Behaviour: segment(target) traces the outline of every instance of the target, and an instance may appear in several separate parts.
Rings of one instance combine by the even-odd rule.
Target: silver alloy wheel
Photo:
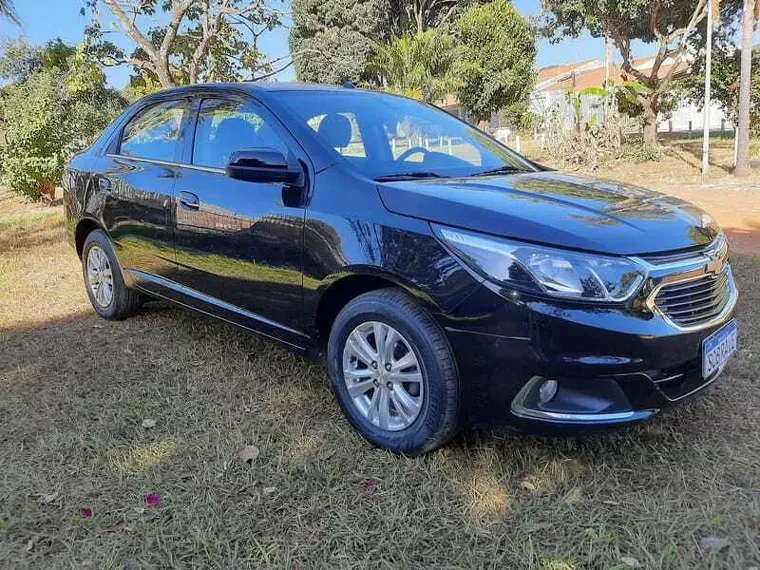
[[[424,385],[421,367],[417,357],[409,342],[396,330],[383,322],[369,321],[357,326],[346,339],[343,354],[343,373],[349,396],[360,413],[372,424],[386,431],[400,431],[410,426],[418,417],[424,401]]]
[[[94,245],[89,249],[86,261],[86,269],[88,282],[92,293],[92,297],[100,308],[106,308],[110,305],[113,299],[113,272],[107,256],[104,250],[99,245]]]

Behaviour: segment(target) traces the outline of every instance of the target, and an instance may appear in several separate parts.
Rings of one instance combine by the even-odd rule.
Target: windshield
[[[316,133],[318,139],[364,175],[377,179],[389,178],[469,176],[494,170],[536,170],[518,155],[476,129],[438,109],[409,99],[385,94],[354,90],[340,91],[289,91],[280,93],[277,98]]]

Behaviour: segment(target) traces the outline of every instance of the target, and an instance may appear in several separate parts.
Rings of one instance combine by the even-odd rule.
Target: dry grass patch
[[[641,427],[593,439],[549,439],[467,431],[446,448],[421,458],[398,457],[370,448],[343,420],[321,369],[279,347],[221,323],[162,304],[151,304],[135,319],[117,323],[101,322],[88,307],[75,252],[65,243],[62,227],[20,220],[0,227],[5,246],[0,256],[0,569],[276,568],[496,568],[549,570],[622,569],[634,558],[643,569],[746,569],[760,565],[760,392],[757,378],[760,371],[760,260],[737,259],[736,271],[743,294],[740,309],[741,350],[720,382],[701,397]],[[245,445],[257,445],[261,454],[248,464],[237,457]],[[700,542],[708,536],[727,540],[726,547],[713,551]],[[7,231],[22,232],[25,243],[7,238]],[[152,508],[145,499],[155,492],[161,500]],[[155,420],[155,427],[142,427],[145,419]]]

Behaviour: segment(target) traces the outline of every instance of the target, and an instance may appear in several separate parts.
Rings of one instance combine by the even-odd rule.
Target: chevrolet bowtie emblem
[[[723,261],[720,256],[718,252],[711,252],[707,254],[708,260],[707,264],[705,266],[705,273],[711,273],[717,275],[722,270],[723,266]]]

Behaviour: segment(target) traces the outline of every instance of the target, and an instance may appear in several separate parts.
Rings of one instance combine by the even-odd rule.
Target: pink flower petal
[[[93,512],[91,508],[84,508],[80,510],[80,513],[83,518],[90,518],[93,516]]]
[[[146,499],[146,503],[148,507],[153,508],[157,507],[160,501],[160,495],[155,493],[151,493],[153,494],[148,495]]]
[[[364,488],[368,490],[370,490],[374,488],[375,486],[374,482],[370,480],[366,480],[363,484]]]

